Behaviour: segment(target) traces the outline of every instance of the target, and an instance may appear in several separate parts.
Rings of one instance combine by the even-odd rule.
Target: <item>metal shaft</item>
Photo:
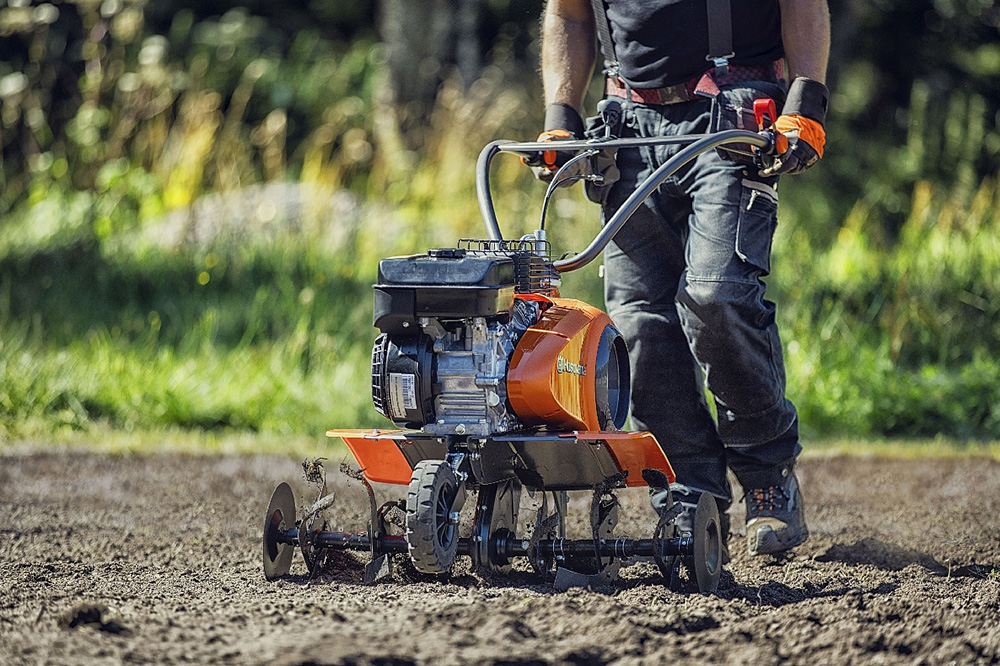
[[[624,559],[635,557],[649,557],[655,554],[655,543],[653,539],[638,539],[621,538],[613,540],[599,540],[598,549],[601,557],[614,557]],[[371,540],[367,534],[322,531],[314,533],[313,544],[320,549],[371,551]],[[593,540],[581,539],[542,539],[535,543],[541,553],[556,556],[585,557],[595,555],[595,545]],[[496,537],[496,550],[506,558],[530,556],[530,540],[510,536]],[[689,537],[677,538],[667,538],[662,541],[664,555],[690,557],[693,553],[693,539]],[[407,545],[404,537],[399,535],[383,535],[378,538],[378,551],[385,553],[407,553]],[[298,528],[278,533],[278,543],[298,545],[299,540]],[[458,555],[469,555],[473,545],[473,538],[461,538],[458,545]]]

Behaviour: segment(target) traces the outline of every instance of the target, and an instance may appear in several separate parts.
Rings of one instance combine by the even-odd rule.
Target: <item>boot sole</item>
[[[808,528],[804,525],[798,530],[783,529],[776,531],[769,526],[763,526],[757,529],[753,535],[748,535],[748,553],[753,556],[781,553],[802,544],[808,539],[809,533]]]

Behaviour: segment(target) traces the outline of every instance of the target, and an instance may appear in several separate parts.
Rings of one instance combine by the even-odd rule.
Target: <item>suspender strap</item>
[[[720,77],[727,76],[729,69],[729,58],[734,57],[732,33],[731,0],[707,0],[709,54],[705,59],[715,64],[715,74]],[[621,65],[615,55],[611,32],[611,27],[607,16],[604,0],[591,0],[599,40],[604,56],[604,73],[610,77],[617,77]]]
[[[720,77],[727,75],[729,66],[729,58],[734,57],[732,38],[731,0],[707,0],[708,22],[709,54],[706,59],[715,65],[715,74]],[[601,0],[593,0],[597,3]]]
[[[604,73],[610,77],[617,77],[620,69],[620,64],[616,57],[612,40],[610,24],[606,12],[604,0],[591,0],[599,41],[604,55]]]

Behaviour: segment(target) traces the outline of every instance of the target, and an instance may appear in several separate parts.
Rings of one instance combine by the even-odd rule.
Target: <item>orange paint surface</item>
[[[340,437],[348,446],[365,476],[370,482],[386,483],[400,485],[409,485],[412,471],[408,462],[399,449],[396,440],[377,436],[371,429],[355,429],[353,430],[331,430],[326,433],[328,437]],[[401,430],[383,431],[381,434],[395,434]]]
[[[539,321],[525,332],[512,356],[507,379],[508,395],[515,412],[522,421],[529,425],[543,425],[560,428],[595,430],[600,428],[596,408],[595,367],[601,332],[611,321],[603,312],[579,300],[553,298],[554,306],[546,310]],[[582,375],[576,368],[585,368]]]
[[[676,478],[672,466],[653,435],[648,432],[579,432],[574,435],[580,441],[595,440],[604,441],[621,469],[630,471],[625,483],[629,487],[646,486],[641,474],[643,469],[657,469],[664,473],[672,484]]]

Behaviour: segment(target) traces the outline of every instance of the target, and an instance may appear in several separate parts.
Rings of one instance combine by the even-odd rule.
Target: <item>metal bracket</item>
[[[460,482],[464,482],[468,477],[468,473],[463,471],[460,469],[466,458],[467,453],[461,452],[447,453],[446,460]]]
[[[733,52],[725,56],[714,57],[710,56],[706,56],[706,59],[713,63],[715,70],[715,77],[723,77],[729,75],[729,59],[735,56],[735,52]]]

